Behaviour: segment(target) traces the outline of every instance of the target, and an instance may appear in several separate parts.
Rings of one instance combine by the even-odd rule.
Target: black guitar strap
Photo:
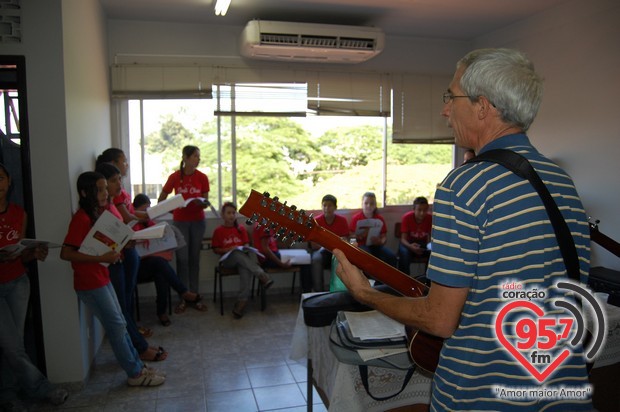
[[[486,161],[500,164],[520,177],[529,181],[541,197],[554,230],[567,271],[568,277],[580,283],[580,273],[578,256],[572,235],[569,228],[545,184],[525,157],[513,151],[505,149],[495,149],[484,152],[466,162],[469,163]]]

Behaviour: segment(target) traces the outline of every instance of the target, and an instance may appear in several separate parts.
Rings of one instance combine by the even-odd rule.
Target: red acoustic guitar
[[[253,189],[245,204],[239,209],[240,213],[249,218],[248,224],[257,223],[262,226],[267,226],[281,242],[292,244],[305,241],[314,241],[330,251],[337,249],[342,250],[349,261],[377,280],[386,284],[405,296],[414,297],[424,296],[428,291],[427,286],[396,269],[370,254],[348,243],[330,231],[318,225],[312,216],[307,214],[303,209],[298,210],[294,205],[289,206],[279,201],[278,197],[271,198],[268,193],[261,194]],[[443,339],[417,330],[407,329],[409,340],[409,350],[412,360],[421,368],[430,372],[435,371],[439,358],[439,353],[443,344]]]

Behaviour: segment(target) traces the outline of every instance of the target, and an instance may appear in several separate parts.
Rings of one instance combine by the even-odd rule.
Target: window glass
[[[389,118],[356,116],[321,116],[295,117],[263,116],[214,116],[215,100],[190,99],[186,100],[133,100],[129,102],[130,156],[132,195],[144,191],[151,199],[156,200],[169,174],[180,167],[182,147],[189,144],[201,147],[200,170],[208,175],[211,185],[210,200],[217,209],[223,201],[244,202],[251,189],[265,192],[305,209],[319,209],[321,198],[328,193],[336,195],[340,209],[359,209],[362,194],[367,191],[375,191],[380,208],[387,205],[410,204],[415,196],[425,196],[432,200],[435,188],[452,166],[452,145],[408,145],[391,143],[390,130],[385,128],[392,123]]]

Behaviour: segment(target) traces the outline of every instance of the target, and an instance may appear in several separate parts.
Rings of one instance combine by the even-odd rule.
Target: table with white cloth
[[[384,401],[377,401],[368,395],[362,383],[358,366],[340,363],[329,348],[330,326],[322,327],[307,327],[304,321],[303,310],[300,306],[291,345],[290,358],[294,360],[308,359],[308,411],[312,406],[312,392],[313,382],[330,412],[345,411],[380,411],[408,405],[430,403],[431,383],[431,377],[420,373],[416,370],[405,388],[400,394]],[[407,371],[376,367],[368,367],[369,391],[376,397],[384,397],[398,392],[402,386]],[[310,296],[316,293],[307,293],[302,295],[302,300]]]

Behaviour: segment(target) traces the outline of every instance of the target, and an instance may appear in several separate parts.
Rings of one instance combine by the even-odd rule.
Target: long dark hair
[[[89,171],[80,174],[77,180],[77,189],[79,197],[79,205],[91,219],[93,223],[97,220],[100,215],[99,206],[97,195],[98,195],[97,181],[106,178],[101,173]]]
[[[0,164],[0,169],[2,169],[6,175],[8,179],[11,179],[11,176],[9,171],[5,165],[1,163]],[[7,203],[8,203],[10,196],[11,193],[13,188],[13,184],[12,180],[11,180],[8,188],[6,197],[7,199]]]
[[[116,175],[120,175],[121,174],[120,169],[119,169],[114,165],[110,163],[101,163],[96,166],[95,171],[101,174],[105,177],[106,180]]]
[[[117,162],[120,157],[124,155],[123,150],[116,148],[110,148],[105,150],[97,157],[95,165],[97,166],[103,163]]]
[[[193,155],[199,148],[196,146],[191,145],[187,145],[183,147],[182,152],[183,157],[182,158],[180,165],[180,179],[182,182],[184,174],[183,168],[184,170],[184,163],[185,165],[184,159]]]
[[[222,205],[221,209],[221,213],[223,217],[226,208],[233,208],[236,212],[237,210],[237,206],[232,202],[226,202]],[[238,232],[241,233],[241,229],[240,228],[237,220],[235,219],[233,222],[234,225]]]

